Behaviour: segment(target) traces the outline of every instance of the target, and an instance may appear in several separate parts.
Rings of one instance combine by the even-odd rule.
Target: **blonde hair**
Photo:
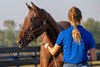
[[[74,7],[73,7],[69,10],[68,15],[68,17],[71,22],[70,22],[74,27],[73,31],[72,32],[72,36],[75,41],[75,42],[80,43],[81,39],[81,36],[79,30],[77,29],[77,25],[81,24],[80,23],[80,21],[82,17],[81,12],[78,8]]]

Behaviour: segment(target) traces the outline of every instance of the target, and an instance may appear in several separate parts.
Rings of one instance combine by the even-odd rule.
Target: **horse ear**
[[[27,6],[30,11],[31,9],[33,8],[26,3]]]
[[[31,0],[32,8],[38,10],[39,9]]]

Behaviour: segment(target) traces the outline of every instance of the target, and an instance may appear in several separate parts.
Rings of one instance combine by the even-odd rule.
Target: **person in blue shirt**
[[[69,28],[64,30],[60,32],[57,39],[54,47],[53,48],[48,45],[50,44],[46,43],[44,47],[49,50],[49,52],[53,55],[55,55],[57,52],[61,47],[62,45],[63,47],[63,59],[64,63],[63,67],[89,67],[88,63],[87,62],[88,60],[95,61],[96,59],[95,45],[96,45],[95,41],[91,33],[84,28],[83,27],[81,24],[82,15],[80,9],[76,7],[71,7],[73,8],[69,9],[68,16],[69,22],[70,20],[71,26]],[[88,50],[90,53],[90,59],[88,59]]]

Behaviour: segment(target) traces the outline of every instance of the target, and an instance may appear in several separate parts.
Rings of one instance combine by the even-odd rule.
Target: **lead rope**
[[[90,66],[93,67],[92,64],[92,56],[90,54]]]
[[[55,56],[53,56],[53,60],[54,60],[55,67],[57,67],[57,65],[56,61]]]

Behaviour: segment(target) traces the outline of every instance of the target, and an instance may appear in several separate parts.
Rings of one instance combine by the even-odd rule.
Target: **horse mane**
[[[42,8],[43,12],[47,15],[47,21],[46,19],[47,25],[47,26],[49,30],[46,30],[47,34],[48,32],[47,36],[50,38],[51,42],[53,42],[54,45],[56,40],[56,39],[59,33],[62,29],[61,28],[58,24],[53,18],[50,14],[43,9]]]
[[[69,27],[70,25],[71,24],[67,21],[64,21],[56,22],[53,18],[48,12],[43,9],[42,8],[43,13],[47,15],[47,19],[46,23],[47,21],[47,25],[49,29],[50,30],[45,31],[49,34],[47,34],[53,44],[54,45],[56,41],[58,34],[63,30]]]

